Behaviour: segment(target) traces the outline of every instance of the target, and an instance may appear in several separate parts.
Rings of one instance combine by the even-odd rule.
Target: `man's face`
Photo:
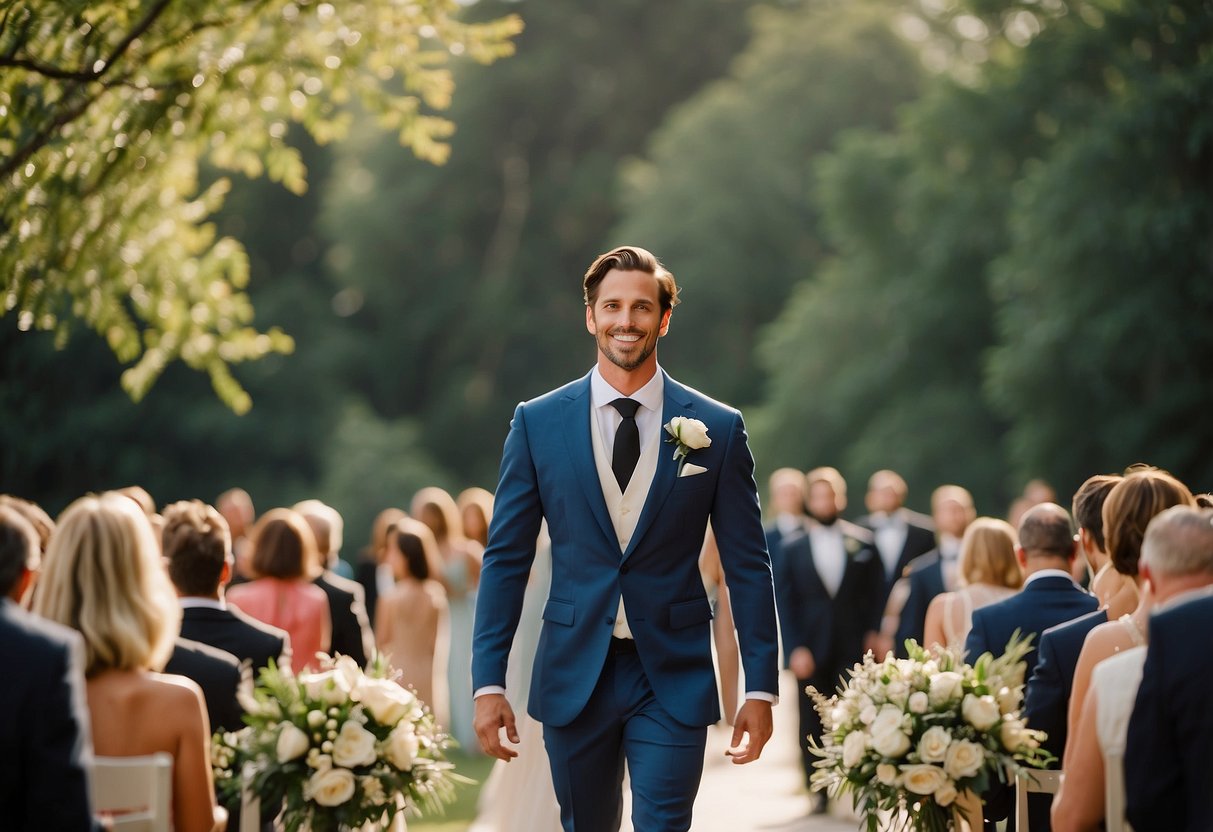
[[[659,300],[659,289],[656,277],[646,272],[611,269],[600,283],[593,306],[586,309],[586,325],[589,332],[595,336],[599,352],[606,360],[625,371],[635,371],[653,357],[658,339],[668,331],[670,311],[662,312]]]
[[[900,497],[897,491],[890,485],[876,484],[867,491],[865,502],[870,512],[878,512],[891,513],[897,510],[901,505]]]
[[[962,537],[969,521],[969,514],[967,508],[958,501],[945,499],[938,504],[934,512],[934,521],[939,531],[957,538]]]
[[[839,510],[837,497],[833,489],[827,482],[817,481],[810,486],[808,498],[808,510],[814,519],[830,522],[837,518]]]
[[[772,490],[772,498],[775,511],[780,514],[800,515],[804,513],[805,504],[803,488],[799,482],[782,482]]]

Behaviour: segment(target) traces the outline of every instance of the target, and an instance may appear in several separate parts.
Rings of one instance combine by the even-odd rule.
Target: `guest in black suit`
[[[783,544],[785,539],[803,536],[807,516],[805,512],[805,480],[804,473],[794,468],[779,468],[768,479],[770,504],[774,517],[763,529],[774,575],[778,575],[782,568]],[[789,627],[783,605],[779,604],[776,608],[782,643],[787,638],[783,635]]]
[[[0,826],[14,832],[33,832],[46,829],[82,832],[93,828],[88,787],[88,766],[91,754],[88,714],[84,697],[83,644],[78,633],[23,611],[16,602],[30,585],[39,559],[38,535],[32,526],[11,506],[0,506],[0,664],[11,670],[0,689]]]
[[[192,680],[201,688],[206,705],[211,734],[222,731],[236,731],[243,727],[243,710],[239,703],[237,695],[241,681],[241,673],[239,661],[234,655],[202,643],[179,637],[175,640],[173,650],[164,668],[165,673],[183,676]]]
[[[799,729],[806,786],[817,758],[809,752],[809,737],[820,743],[822,731],[821,721],[804,689],[809,684],[827,696],[835,691],[845,670],[861,658],[883,587],[883,572],[869,532],[838,517],[845,506],[845,481],[834,468],[819,468],[809,472],[805,479],[809,517],[801,532],[784,540],[783,558],[775,582],[785,622],[784,645],[787,664],[798,680],[800,716]],[[824,811],[825,802],[819,798],[813,810]]]
[[[374,637],[368,620],[363,587],[356,582],[338,575],[331,569],[338,559],[342,540],[343,522],[339,512],[318,500],[308,500],[295,505],[294,510],[303,516],[314,532],[323,572],[313,579],[313,583],[322,589],[328,597],[331,620],[331,654],[349,656],[360,666],[365,666],[374,652]]]
[[[904,570],[903,575],[888,592],[880,627],[879,656],[891,649],[900,657],[906,657],[905,640],[912,638],[921,643],[923,639],[927,610],[933,597],[959,587],[959,559],[964,532],[977,516],[971,494],[959,485],[943,485],[934,490],[931,500],[933,521],[937,530],[938,542],[936,548],[912,560]]]
[[[1043,503],[1025,511],[1018,530],[1019,542],[1016,554],[1025,575],[1024,590],[1010,598],[974,611],[972,628],[966,642],[968,661],[975,661],[985,652],[1001,656],[1014,632],[1038,640],[1043,630],[1095,610],[1098,601],[1073,581],[1070,570],[1077,549],[1069,516],[1064,509],[1053,503]],[[1011,790],[996,783],[983,797],[986,801],[985,828],[992,832],[995,822],[1010,815]],[[1050,797],[1046,795],[1031,795],[1029,802],[1031,829],[1047,829]],[[1025,679],[1030,677],[1036,663],[1036,650],[1026,655]],[[1008,832],[1015,827],[1014,817],[1008,821]]]
[[[1048,736],[1043,746],[1061,761],[1067,740],[1067,714],[1076,665],[1087,634],[1097,626],[1109,620],[1108,605],[1115,603],[1115,618],[1130,611],[1136,604],[1137,593],[1134,586],[1127,595],[1123,590],[1125,577],[1110,567],[1104,536],[1102,509],[1108,494],[1122,478],[1118,475],[1096,475],[1084,482],[1073,497],[1072,508],[1078,531],[1078,544],[1092,571],[1091,591],[1096,597],[1101,609],[1043,631],[1037,646],[1037,662],[1026,688],[1025,716],[1030,727],[1045,731]]]
[[[398,520],[409,516],[403,510],[396,508],[387,508],[378,514],[373,524],[371,542],[369,546],[363,549],[355,566],[355,580],[363,587],[366,612],[373,631],[379,596],[391,588],[395,581],[391,566],[387,562],[387,538],[389,531]]]
[[[249,664],[254,674],[267,667],[272,659],[279,667],[290,666],[289,636],[283,631],[258,621],[227,605],[223,599],[223,589],[232,577],[233,563],[226,521],[215,509],[197,500],[173,503],[164,510],[163,548],[169,575],[178,593],[182,611],[181,636],[224,651]]]
[[[905,480],[895,472],[887,469],[878,471],[870,477],[864,503],[870,513],[857,519],[857,523],[873,532],[875,545],[880,556],[885,574],[885,592],[880,604],[882,609],[894,584],[912,560],[936,547],[935,523],[931,517],[905,508],[908,490]]]
[[[1213,631],[1213,597],[1204,596],[1161,611],[1150,618],[1150,641],[1128,734],[1125,752],[1126,816],[1137,832],[1207,832],[1212,819],[1209,801],[1213,778],[1210,750],[1213,746],[1213,711],[1210,707],[1209,693],[1213,688],[1213,653],[1208,648],[1208,634]],[[1203,639],[1194,639],[1193,634],[1203,634]]]

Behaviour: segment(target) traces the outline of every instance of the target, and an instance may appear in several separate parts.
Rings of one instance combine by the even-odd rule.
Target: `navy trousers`
[[[690,829],[693,806],[701,778],[706,740],[706,726],[691,727],[679,723],[658,704],[637,655],[624,645],[616,645],[608,656],[596,686],[584,710],[571,724],[560,727],[544,726],[544,737],[565,832],[618,832],[622,815],[622,783],[625,759],[629,770],[633,802],[633,827],[639,832],[686,832]]]

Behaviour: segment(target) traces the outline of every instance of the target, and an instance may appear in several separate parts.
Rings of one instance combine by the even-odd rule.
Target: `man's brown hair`
[[[319,555],[312,530],[302,516],[290,509],[278,508],[268,512],[257,522],[252,534],[252,570],[257,577],[274,577],[284,579],[309,579],[319,571]]]
[[[179,592],[186,596],[209,597],[215,594],[218,587],[223,567],[231,547],[229,528],[225,518],[214,508],[197,499],[177,502],[166,507],[163,513],[162,547],[170,578]]]
[[[668,311],[678,304],[678,287],[673,276],[650,251],[636,246],[620,246],[597,257],[586,271],[583,280],[583,294],[585,305],[592,308],[597,298],[599,286],[607,274],[613,269],[624,271],[639,271],[654,275],[657,280],[659,288],[659,301],[662,312]]]

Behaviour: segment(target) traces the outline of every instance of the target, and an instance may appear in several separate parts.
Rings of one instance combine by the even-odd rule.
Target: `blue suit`
[[[1213,771],[1208,750],[1213,746],[1213,713],[1210,709],[1209,692],[1213,687],[1213,655],[1209,649],[1209,634],[1213,627],[1213,596],[1183,602],[1150,617],[1150,637],[1142,679],[1129,725],[1125,752],[1126,816],[1137,832],[1206,832],[1210,827],[1209,795],[1213,784]]]
[[[547,521],[552,553],[552,579],[532,676],[528,713],[543,724],[558,794],[569,771],[561,759],[567,742],[554,749],[552,728],[580,731],[579,717],[599,707],[608,671],[631,674],[626,684],[652,688],[643,695],[673,720],[670,731],[691,727],[701,736],[720,716],[710,643],[711,611],[697,563],[710,516],[729,585],[747,687],[752,691],[777,692],[777,641],[771,567],[765,545],[751,457],[740,413],[664,377],[663,425],[677,415],[704,421],[713,444],[691,452],[689,461],[708,470],[695,476],[678,478],[671,445],[662,444],[651,487],[626,551],[622,551],[601,488],[592,446],[590,375],[517,407],[505,445],[488,544],[485,551],[475,620],[472,669],[474,688],[505,685],[508,654],[518,621],[542,519]],[[596,811],[610,815],[618,789],[616,768],[604,763],[603,770],[579,775],[578,790],[599,792]],[[611,639],[621,593],[634,639],[635,656],[615,658]],[[610,829],[613,820],[576,815],[576,830]],[[688,750],[685,766],[702,767],[703,739],[695,752]],[[677,828],[677,824],[655,815],[646,828]],[[641,779],[629,749],[634,794]]]
[[[1024,713],[1029,727],[1045,731],[1048,737],[1042,746],[1057,757],[1059,766],[1066,746],[1068,726],[1068,709],[1077,662],[1086,637],[1094,628],[1108,620],[1106,611],[1095,611],[1044,631],[1037,643],[1037,659],[1034,670],[1027,683]]]
[[[938,547],[917,557],[906,566],[903,580],[908,582],[908,595],[901,611],[894,641],[894,651],[897,657],[906,658],[905,640],[912,638],[921,644],[924,637],[927,610],[932,599],[946,591],[943,574],[942,558]]]
[[[1001,655],[1015,630],[1019,630],[1022,636],[1032,635],[1036,645],[1043,631],[1091,612],[1097,608],[1098,601],[1067,577],[1047,575],[1027,582],[1022,591],[1004,600],[976,610],[972,614],[972,626],[965,645],[968,662],[973,662],[984,652]],[[993,829],[992,823],[1010,815],[1011,790],[996,782],[983,796],[986,801],[986,829]],[[1049,830],[1049,806],[1052,799],[1047,795],[1029,795],[1030,829]],[[1035,668],[1038,652],[1034,649],[1025,656],[1025,679],[1030,678]],[[1012,816],[1008,821],[1008,832],[1015,830],[1015,821]]]

